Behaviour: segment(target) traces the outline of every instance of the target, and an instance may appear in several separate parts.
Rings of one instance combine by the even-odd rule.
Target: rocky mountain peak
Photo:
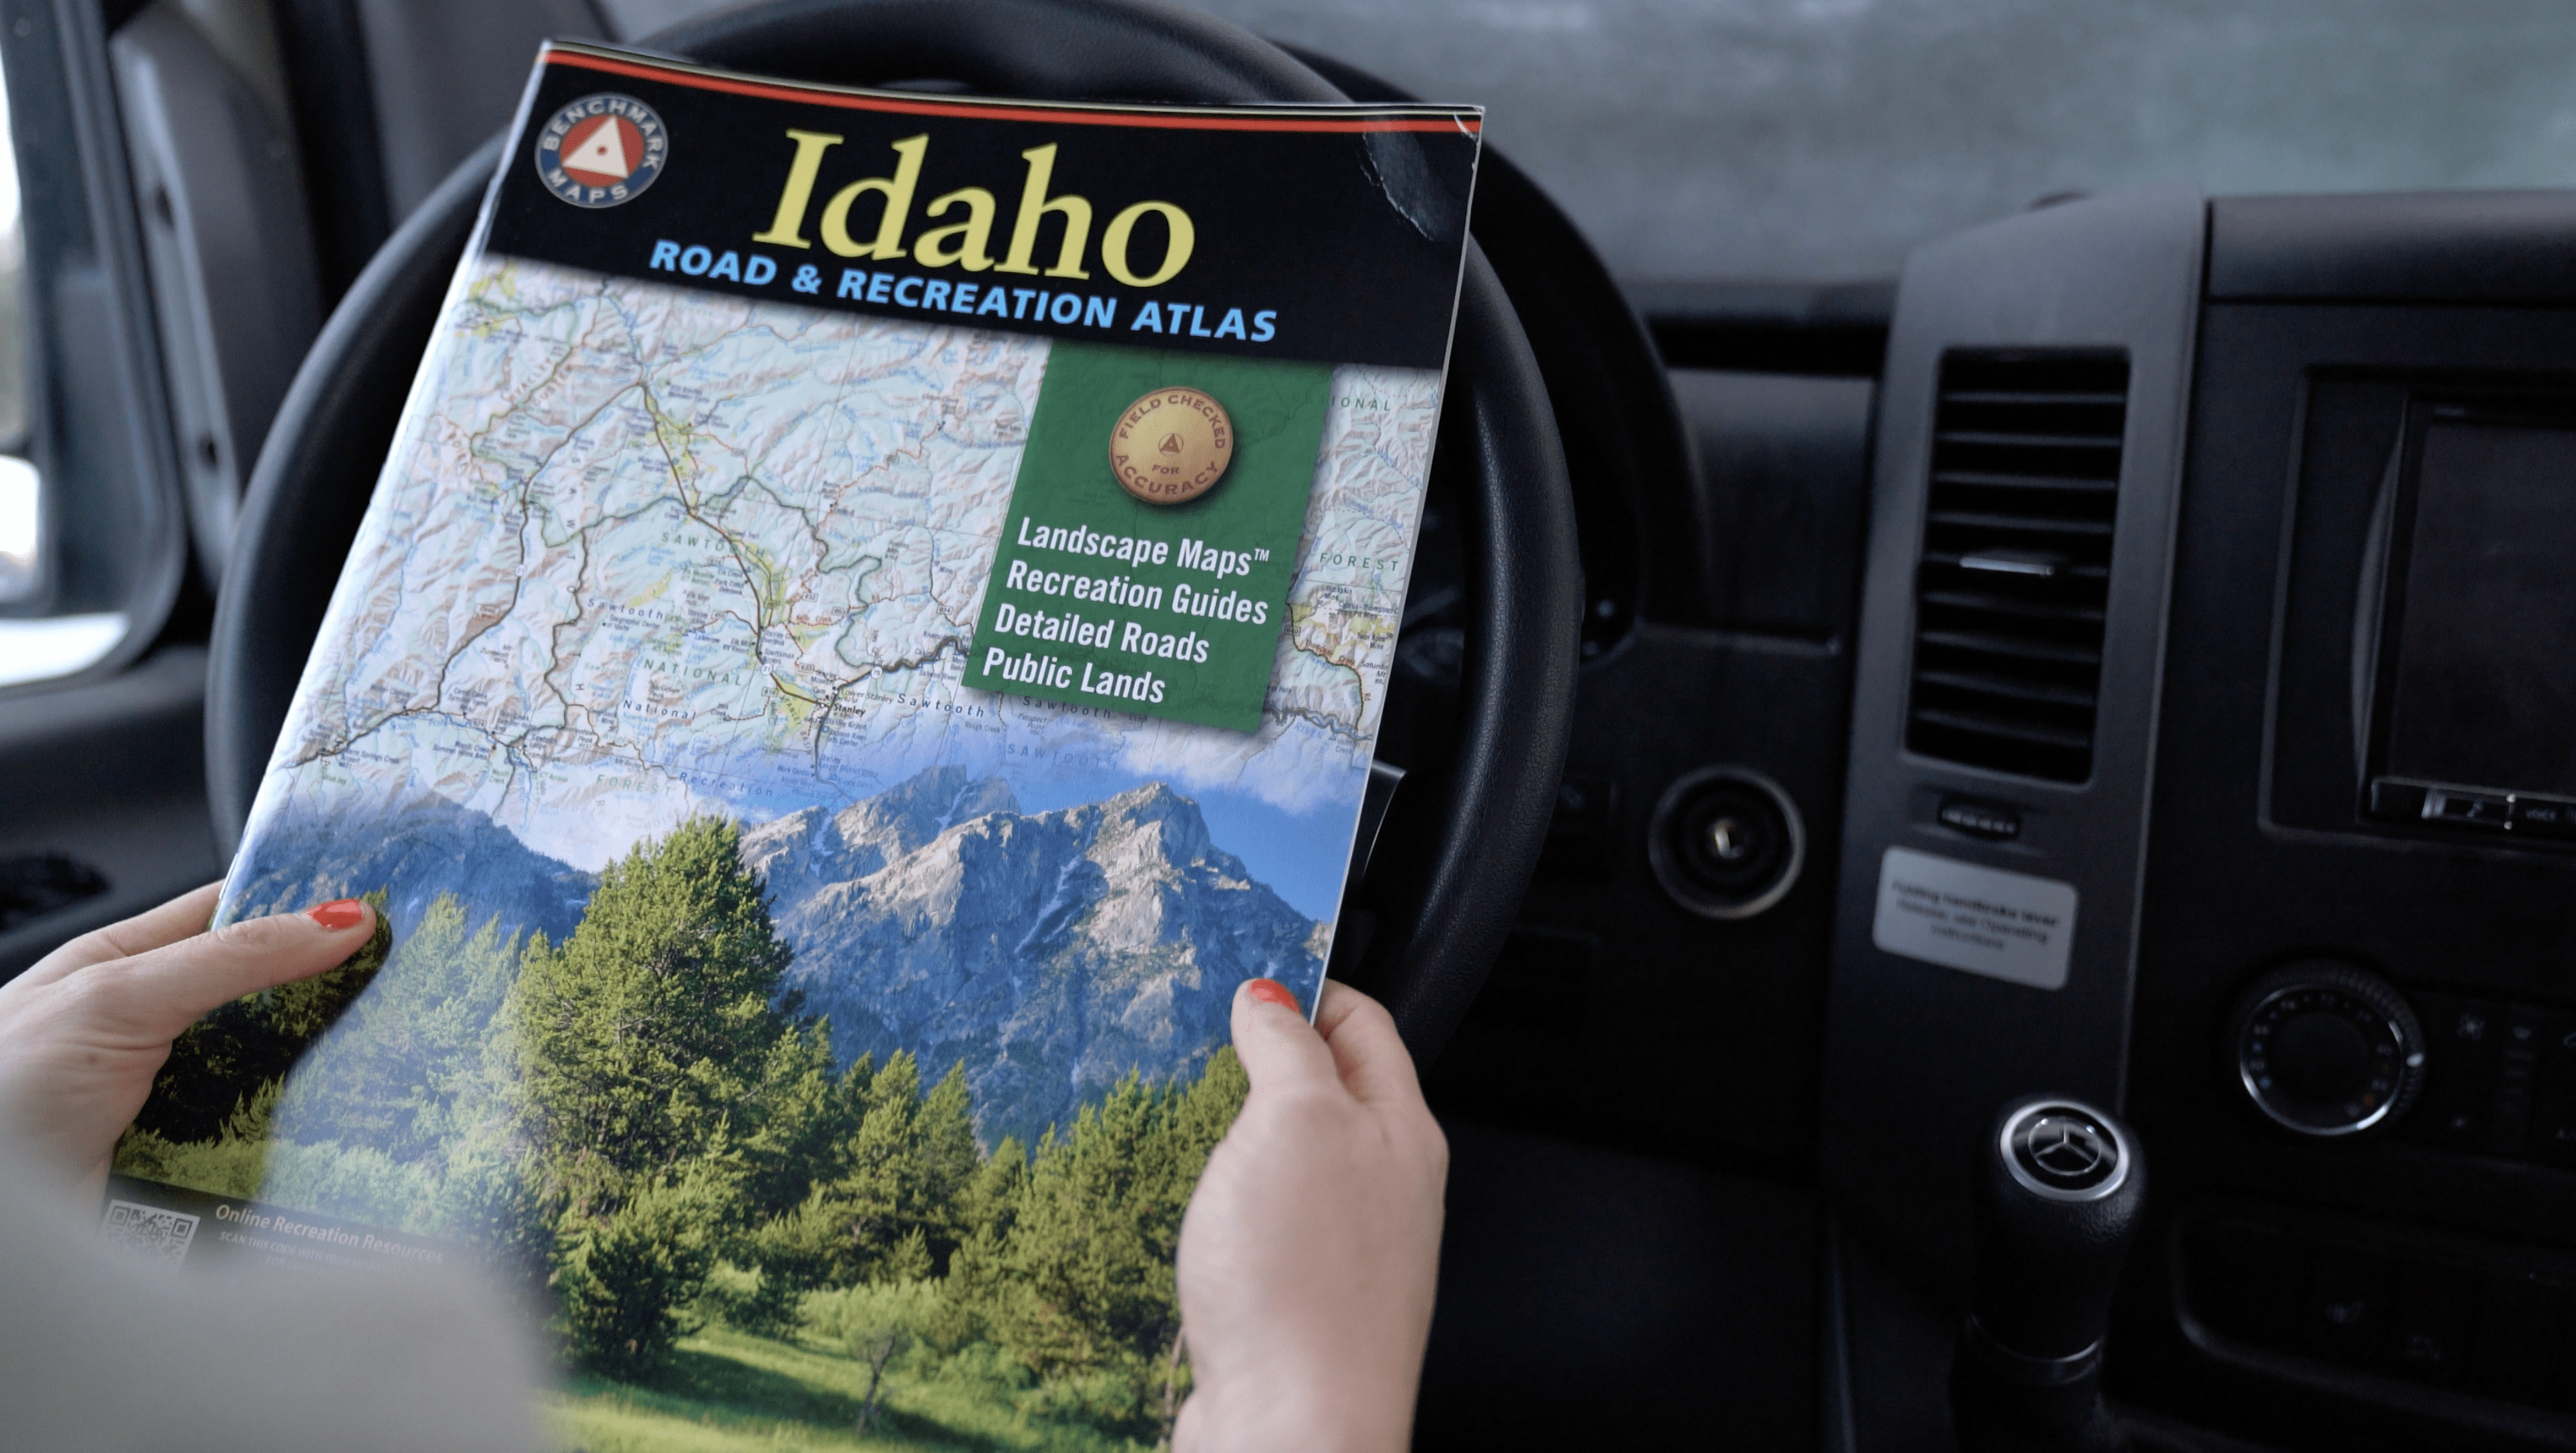
[[[910,1049],[932,1075],[964,1063],[984,1135],[1034,1137],[1134,1069],[1156,1078],[1193,1070],[1224,1036],[1234,986],[1255,974],[1311,984],[1327,933],[1250,876],[1243,862],[1214,843],[1197,802],[1159,781],[1093,803],[1023,815],[998,779],[969,780],[960,772],[931,783],[917,777],[832,819],[845,842],[838,864],[868,871],[808,887],[819,856],[794,860],[798,877],[770,870],[775,915],[797,951],[788,985],[830,1018],[838,1057]],[[781,835],[819,835],[810,823],[781,829]]]
[[[1007,780],[999,777],[972,778],[963,767],[948,765],[929,768],[891,789],[846,808],[832,819],[846,844],[876,848],[887,861],[914,851],[948,828],[996,812],[1017,812],[1018,804]]]
[[[1016,812],[1017,803],[1005,778],[974,778],[962,767],[947,765],[928,768],[894,787],[834,813],[822,806],[810,807],[746,830],[740,852],[745,865],[763,874],[775,909],[785,914],[828,886],[867,877],[897,858],[911,854],[954,825],[996,812]]]
[[[1180,863],[1194,862],[1216,850],[1198,803],[1159,781],[1127,790],[1097,805],[1102,814],[1101,835],[1160,828],[1171,859]]]

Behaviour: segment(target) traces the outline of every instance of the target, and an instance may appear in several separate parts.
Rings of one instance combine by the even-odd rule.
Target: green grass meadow
[[[954,1450],[958,1453],[1122,1453],[1142,1445],[1043,1417],[989,1379],[958,1376],[955,1363],[934,1372],[903,1358],[888,1367],[876,1420],[867,1437],[854,1432],[867,1389],[867,1370],[833,1345],[766,1338],[726,1328],[711,1328],[677,1343],[670,1365],[651,1387],[638,1387],[577,1374],[552,1401],[554,1431],[566,1445],[583,1453],[734,1453],[752,1450]]]

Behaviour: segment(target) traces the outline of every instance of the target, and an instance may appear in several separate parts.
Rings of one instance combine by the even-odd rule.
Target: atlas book
[[[188,1031],[119,1154],[101,1234],[167,1261],[463,1266],[525,1286],[567,1368],[558,1408],[577,1446],[726,1446],[763,1428],[993,1446],[1116,1447],[1161,1436],[1189,1374],[1171,1273],[1182,1205],[1244,1090],[1226,1041],[1235,987],[1262,975],[1316,1002],[1372,764],[1439,419],[1482,123],[1475,108],[1076,106],[790,83],[580,44],[543,50],[222,890],[223,921],[363,896],[385,928],[348,966],[229,1006]]]

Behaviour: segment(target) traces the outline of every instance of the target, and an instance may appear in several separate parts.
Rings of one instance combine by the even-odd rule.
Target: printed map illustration
[[[957,901],[998,816],[1063,838],[1045,873],[1005,894],[1038,918],[1089,892],[1078,959],[1128,987],[1090,1012],[1127,1020],[1188,990],[1216,1019],[1112,1036],[1133,1064],[1164,1042],[1176,1069],[1222,1034],[1221,998],[1244,972],[1270,972],[1312,996],[1330,939],[1332,904],[1310,892],[1294,913],[1210,832],[1222,820],[1287,823],[1263,852],[1298,854],[1327,882],[1347,855],[1387,684],[1435,432],[1440,378],[1428,370],[1336,369],[1300,556],[1261,730],[1242,733],[964,689],[959,680],[1050,351],[1046,340],[726,297],[495,256],[476,263],[451,303],[271,765],[227,893],[226,914],[284,908],[309,892],[363,890],[388,842],[439,839],[394,866],[396,928],[428,891],[456,891],[515,925],[559,934],[601,866],[696,814],[736,818],[770,877],[812,1001],[869,973],[838,946],[930,941],[983,911]],[[975,998],[915,953],[903,961],[920,1003],[837,1008],[835,1042],[847,1051],[932,1038],[1009,1059],[990,1018],[937,1028],[941,1008]],[[945,882],[941,924],[892,930],[873,920]],[[1109,900],[1152,880],[1163,906],[1149,923]],[[823,894],[834,862],[851,874],[828,900],[787,901],[795,884]],[[1050,1065],[1093,1086],[1124,1067]],[[1063,1089],[1049,1089],[1025,1114],[1061,1114]],[[1137,965],[1179,976],[1146,993]]]

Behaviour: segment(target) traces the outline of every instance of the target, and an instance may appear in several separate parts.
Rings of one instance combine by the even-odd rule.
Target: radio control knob
[[[2230,1043],[2239,1081],[2256,1106],[2275,1123],[2306,1136],[2335,1137],[2368,1131],[2401,1116],[2419,1094],[2425,1075],[2425,1037],[2415,1014],[2392,985],[2372,973],[2328,959],[2290,964],[2257,977],[2240,998],[2231,1022]]]

